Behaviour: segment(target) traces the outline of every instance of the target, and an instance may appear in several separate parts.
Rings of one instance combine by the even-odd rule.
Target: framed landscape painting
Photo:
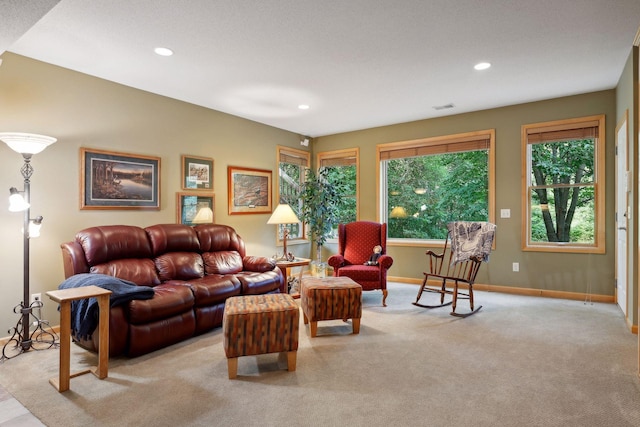
[[[214,162],[212,158],[200,157],[184,155],[182,157],[181,173],[182,179],[182,189],[187,190],[204,190],[213,191],[213,176]]]
[[[228,166],[228,215],[243,214],[272,213],[272,171],[265,170]]]
[[[91,149],[81,147],[80,151],[81,165],[81,209],[160,209],[160,158],[158,157]]]

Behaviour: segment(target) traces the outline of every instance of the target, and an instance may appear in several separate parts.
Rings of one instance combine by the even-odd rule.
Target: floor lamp
[[[9,330],[12,335],[3,348],[0,360],[9,359],[32,349],[49,348],[55,345],[57,337],[54,333],[44,330],[42,326],[43,322],[33,313],[33,308],[42,308],[42,301],[35,301],[30,303],[29,252],[29,246],[30,238],[38,236],[43,217],[39,216],[32,219],[30,215],[30,179],[34,170],[30,162],[33,155],[40,152],[50,145],[56,142],[55,138],[41,135],[21,133],[0,133],[0,140],[6,143],[10,148],[23,156],[24,163],[21,169],[21,173],[24,179],[24,190],[20,191],[14,187],[10,188],[10,203],[9,210],[13,212],[24,211],[23,230],[23,301],[14,308],[14,312],[21,315],[15,327]],[[35,329],[30,331],[32,317],[34,321]]]

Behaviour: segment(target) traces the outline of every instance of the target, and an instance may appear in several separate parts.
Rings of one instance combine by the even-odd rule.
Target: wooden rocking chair
[[[454,224],[449,229],[449,234],[442,252],[438,254],[431,250],[427,251],[429,271],[424,273],[424,279],[417,295],[414,305],[425,308],[436,308],[451,305],[453,310],[449,314],[458,317],[467,317],[479,311],[483,306],[474,307],[473,287],[478,272],[482,264],[486,259],[486,255],[475,255],[469,256],[463,261],[458,260],[452,243],[452,248],[447,253],[447,246],[451,238],[451,231],[459,222]],[[440,294],[440,304],[434,305],[427,305],[419,302],[424,292]],[[470,312],[460,314],[456,312],[458,298],[469,300]],[[489,224],[492,226],[490,235],[484,238],[483,244],[491,246],[493,239],[493,224]],[[451,301],[445,302],[445,295],[452,295]],[[467,287],[461,293],[459,286]]]

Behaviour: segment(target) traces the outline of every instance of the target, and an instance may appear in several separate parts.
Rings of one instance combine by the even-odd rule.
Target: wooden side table
[[[295,258],[293,261],[277,260],[276,263],[278,267],[282,270],[284,277],[284,281],[283,285],[280,289],[281,293],[288,293],[288,269],[292,267],[301,267],[309,265],[311,260],[304,258]],[[299,298],[299,295],[291,295],[295,298]],[[299,275],[302,276],[302,268]]]
[[[48,380],[60,393],[69,389],[71,378],[91,372],[102,380],[108,376],[109,337],[109,312],[111,291],[95,286],[86,286],[75,288],[63,289],[45,292],[48,297],[60,305],[60,360],[59,377]],[[90,369],[71,374],[70,369],[71,321],[71,301],[95,297],[99,306],[99,345],[98,366]]]

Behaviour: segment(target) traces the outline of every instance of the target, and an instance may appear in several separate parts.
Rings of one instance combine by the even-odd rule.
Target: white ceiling
[[[3,0],[0,6],[0,55],[5,50],[122,84],[221,111],[312,137],[614,88],[620,76],[640,23],[640,0],[210,0]],[[152,52],[156,46],[170,47],[176,53],[171,57],[160,57]],[[474,71],[473,65],[481,60],[494,64],[484,72]],[[438,111],[432,107],[453,103],[454,108]],[[304,112],[296,107],[304,103],[311,107]]]

